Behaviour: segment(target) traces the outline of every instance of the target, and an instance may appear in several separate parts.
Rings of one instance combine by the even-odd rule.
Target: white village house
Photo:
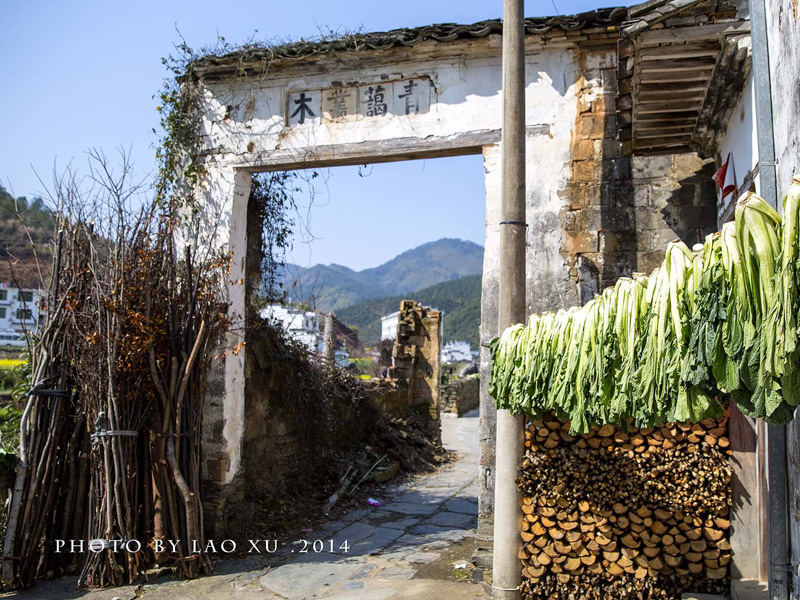
[[[396,340],[397,334],[399,311],[394,312],[381,317],[381,341],[386,340]]]
[[[458,341],[451,341],[444,344],[442,351],[442,363],[450,363],[467,362],[473,360],[473,355],[470,344],[468,342]]]
[[[36,290],[15,288],[8,283],[2,283],[0,287],[0,346],[22,346],[26,344],[25,333],[34,330],[39,316],[39,302],[40,292]]]
[[[322,343],[322,329],[320,325],[320,317],[318,313],[300,308],[278,304],[270,304],[261,309],[260,314],[262,318],[280,323],[291,338],[303,344],[311,353],[317,353],[321,351]]]

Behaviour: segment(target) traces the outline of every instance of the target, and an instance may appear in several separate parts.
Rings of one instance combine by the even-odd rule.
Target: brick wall
[[[442,386],[441,393],[441,411],[455,413],[460,416],[479,407],[480,378],[474,376],[464,378],[455,379]]]
[[[614,105],[616,86],[615,53],[583,55],[581,85],[571,155],[571,177],[563,193],[566,201],[561,217],[564,230],[562,252],[571,278],[579,288],[582,302],[586,302],[597,292],[634,272],[648,273],[662,262],[667,242],[679,238],[689,246],[702,241],[706,234],[716,230],[715,189],[711,177],[714,171],[713,161],[700,159],[696,154],[668,155],[630,158],[621,156],[621,148],[616,139],[616,119]]]
[[[439,417],[439,403],[441,368],[441,312],[423,306],[413,300],[403,300],[400,305],[400,310],[397,336],[392,352],[392,366],[389,371],[389,378],[397,380],[408,387],[407,406],[428,407],[431,418],[437,421]]]

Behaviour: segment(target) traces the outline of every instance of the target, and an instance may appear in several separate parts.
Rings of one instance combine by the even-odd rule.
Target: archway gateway
[[[488,342],[497,335],[500,220],[501,26],[498,20],[468,26],[446,25],[346,37],[337,41],[300,44],[199,59],[192,67],[202,91],[202,160],[206,172],[198,194],[209,241],[232,251],[233,263],[228,294],[230,316],[235,320],[245,313],[245,284],[248,241],[247,206],[253,172],[381,162],[478,153],[484,156],[486,195],[486,228],[481,317],[480,533],[490,534],[493,510],[495,409],[487,390],[490,361]],[[617,133],[619,27],[629,13],[625,8],[599,10],[571,18],[526,19],[525,85],[527,272],[525,308],[532,313],[576,305],[633,271],[648,272],[662,261],[665,242],[678,236],[691,245],[716,228],[715,193],[709,178],[714,166],[682,146],[662,146],[651,156],[627,158]],[[226,500],[241,493],[245,428],[245,352],[228,352],[212,366],[204,434],[207,522],[212,532],[220,531]],[[245,341],[234,327],[225,341],[230,348]]]

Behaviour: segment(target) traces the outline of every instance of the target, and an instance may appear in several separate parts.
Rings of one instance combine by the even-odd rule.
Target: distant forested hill
[[[15,198],[0,185],[0,283],[5,282],[13,283],[16,278],[23,287],[40,287],[40,275],[36,265],[35,255],[38,254],[42,275],[46,278],[51,267],[50,240],[54,226],[54,216],[39,197],[29,201],[25,197]]]
[[[481,275],[474,275],[440,283],[411,293],[396,295],[384,298],[368,300],[336,311],[337,317],[350,327],[358,326],[360,342],[366,346],[376,343],[380,338],[380,320],[382,316],[398,310],[400,302],[405,299],[415,300],[423,304],[445,311],[443,328],[445,341],[468,341],[475,350],[479,347],[480,306],[481,290]]]
[[[366,300],[410,293],[443,282],[481,273],[483,264],[483,247],[473,242],[457,239],[444,238],[404,252],[393,259],[375,268],[356,271],[340,265],[317,265],[307,268],[286,264],[282,282],[292,301],[305,303],[323,311],[338,310]]]

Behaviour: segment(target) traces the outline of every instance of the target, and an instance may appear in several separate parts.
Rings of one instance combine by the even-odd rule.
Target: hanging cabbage
[[[784,203],[784,218],[754,193],[737,202],[735,219],[691,250],[679,240],[668,244],[663,264],[647,277],[639,274],[621,280],[582,307],[531,316],[528,324],[510,327],[492,343],[493,362],[489,390],[499,407],[538,416],[552,410],[563,420],[571,422],[573,432],[585,432],[594,424],[647,427],[670,421],[697,421],[722,415],[722,398],[733,397],[743,413],[775,423],[789,422],[800,397],[800,179],[793,179]]]

